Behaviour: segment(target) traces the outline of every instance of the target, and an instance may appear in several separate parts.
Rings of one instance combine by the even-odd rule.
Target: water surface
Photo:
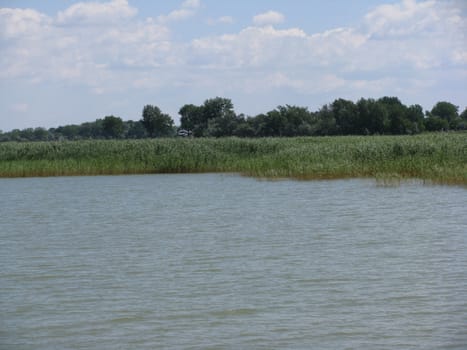
[[[396,187],[382,187],[369,180],[312,181],[264,181],[232,175],[204,174],[200,175],[166,175],[0,179],[0,349],[412,349],[465,349],[467,342],[467,223],[465,212],[467,190],[459,187],[431,186],[409,183]]]

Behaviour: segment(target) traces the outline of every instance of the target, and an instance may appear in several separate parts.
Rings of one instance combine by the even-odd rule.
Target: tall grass
[[[260,177],[287,177],[305,179],[325,179],[355,177],[396,178],[417,178],[440,183],[467,184],[467,133],[440,133],[412,136],[370,136],[279,138],[246,139],[232,138],[210,139],[158,139],[136,140],[110,140],[22,143],[0,143],[0,177],[119,174],[162,173],[231,172]]]

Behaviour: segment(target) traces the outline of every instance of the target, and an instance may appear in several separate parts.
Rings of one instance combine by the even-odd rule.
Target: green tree
[[[237,120],[231,100],[226,98],[218,97],[206,100],[202,106],[198,106],[190,104],[184,106],[179,110],[181,124],[181,128],[189,130],[193,132],[193,136],[197,137],[204,136],[223,136],[232,135],[236,126]]]
[[[92,122],[87,122],[83,123],[79,126],[79,130],[78,133],[81,138],[86,139],[96,139],[101,138],[106,136],[104,131],[103,124],[103,120],[101,119],[96,119],[96,121]]]
[[[201,123],[204,130],[204,134],[207,136],[227,136],[232,135],[234,129],[235,129],[237,122],[232,101],[229,99],[220,97],[216,97],[205,101],[202,107],[202,114]]]
[[[309,135],[311,132],[312,115],[311,114],[306,107],[301,107],[289,105],[284,106],[278,106],[277,109],[281,116],[281,120],[284,124],[280,133],[285,136]]]
[[[254,131],[254,136],[261,137],[270,136],[272,135],[272,131],[268,130],[267,116],[264,114],[260,114],[254,117],[249,121],[251,126]]]
[[[143,109],[141,121],[147,132],[150,137],[155,137],[168,136],[172,135],[173,131],[173,121],[171,117],[167,114],[162,113],[158,106],[146,105]]]
[[[429,115],[425,120],[425,127],[427,131],[443,131],[448,129],[449,125],[448,121],[437,116],[433,115]]]
[[[38,127],[34,129],[33,134],[33,140],[36,141],[46,141],[49,139],[50,135],[48,131],[44,128],[40,127]]]
[[[241,113],[238,117],[238,122],[235,129],[233,133],[234,136],[243,137],[254,137],[255,135],[254,122],[254,118],[247,118],[242,114]]]
[[[111,115],[112,116],[107,116],[103,119],[102,124],[102,126],[103,132],[106,137],[113,138],[121,138],[123,134],[124,130],[124,125],[122,119],[118,117]]]
[[[465,121],[467,121],[467,106],[461,114],[460,113],[460,118]]]
[[[420,105],[416,104],[417,105],[412,105],[407,109],[406,114],[407,118],[410,122],[410,130],[409,130],[411,134],[416,134],[421,132],[425,130],[424,117],[423,109]]]
[[[388,97],[386,96],[379,99],[378,101],[381,105],[386,111],[387,115],[388,123],[385,127],[385,132],[388,132],[392,134],[405,134],[410,133],[411,125],[410,127],[410,122],[407,117],[407,107],[401,103],[401,101],[396,97]]]
[[[23,141],[33,141],[34,137],[34,129],[32,128],[24,128],[26,129],[22,129],[20,133],[21,139]]]
[[[265,136],[280,136],[278,137],[284,136],[285,129],[286,127],[287,121],[284,114],[282,113],[277,109],[270,111],[267,113],[266,124],[266,129],[269,130],[268,134]]]
[[[462,113],[459,116],[460,121],[458,127],[459,130],[466,130],[467,128],[467,106]]]
[[[238,118],[234,111],[234,106],[230,99],[218,97],[206,100],[203,106],[203,118],[207,123],[207,129],[205,133],[206,136],[213,136],[217,137],[224,136],[232,136],[239,122]]]
[[[333,135],[337,134],[337,129],[336,120],[333,113],[332,108],[328,105],[324,105],[317,113],[317,123],[315,129],[314,134],[318,136]]]
[[[455,121],[458,117],[458,111],[459,107],[449,102],[444,101],[440,101],[442,102],[439,102],[433,107],[431,111],[431,115],[436,116],[442,119],[447,120],[449,124],[450,124]]]
[[[269,137],[274,136],[287,136],[310,135],[313,133],[312,125],[313,123],[313,117],[306,107],[302,107],[288,105],[284,106],[279,106],[275,109],[264,114],[261,114],[249,121],[257,136],[265,136]]]
[[[22,140],[21,135],[21,130],[19,129],[14,129],[10,132],[11,136],[11,141],[20,141]]]
[[[219,117],[208,120],[208,125],[204,135],[208,136],[218,137],[227,136],[232,136],[237,128],[240,122],[235,115],[228,115]]]
[[[188,130],[193,132],[193,136],[198,137],[203,135],[205,124],[202,120],[203,109],[201,106],[197,106],[192,104],[185,104],[179,111],[181,126],[182,129]]]
[[[334,115],[336,122],[337,133],[343,135],[355,134],[359,134],[363,133],[362,127],[359,124],[359,118],[358,108],[352,101],[348,100],[341,99],[337,99],[332,103],[331,108]]]
[[[361,98],[357,103],[358,112],[359,118],[359,122],[361,126],[362,130],[362,134],[383,134],[385,131],[385,126],[389,124],[387,116],[387,112],[382,104],[373,99],[367,99]]]
[[[139,139],[144,138],[148,135],[144,126],[141,121],[134,121],[130,120],[125,122],[124,121],[125,133],[126,138],[133,139]]]
[[[81,126],[72,124],[72,125],[59,126],[59,127],[55,129],[55,132],[59,139],[64,138],[70,140],[75,140],[80,138],[79,135],[80,127]]]

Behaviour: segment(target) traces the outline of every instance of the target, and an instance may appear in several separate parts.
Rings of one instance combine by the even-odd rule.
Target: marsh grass
[[[438,133],[412,136],[370,136],[271,138],[248,139],[232,138],[175,139],[109,140],[20,143],[0,143],[0,177],[88,175],[121,174],[231,172],[266,178],[327,179],[361,177],[374,177],[380,182],[416,178],[437,183],[456,184],[467,184],[467,133]]]

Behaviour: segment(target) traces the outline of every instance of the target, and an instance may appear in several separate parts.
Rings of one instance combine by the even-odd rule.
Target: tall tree
[[[467,122],[467,106],[462,113],[461,112],[460,117],[462,120]]]
[[[406,115],[411,124],[411,126],[410,133],[414,134],[422,132],[425,128],[424,121],[424,116],[423,109],[420,105],[416,104],[417,105],[412,105],[408,107]]]
[[[103,119],[102,124],[102,128],[105,136],[112,138],[118,138],[122,137],[124,130],[124,125],[122,119],[118,117],[111,115],[112,116],[107,116]]]
[[[33,134],[33,140],[36,141],[46,141],[48,140],[50,136],[49,131],[42,127],[38,127],[34,129]]]
[[[79,135],[80,127],[79,125],[70,124],[72,125],[59,126],[59,127],[55,129],[55,133],[58,137],[60,140],[60,138],[64,138],[70,140],[72,140],[79,139]]]
[[[147,137],[147,133],[145,128],[141,121],[135,121],[129,120],[124,123],[125,129],[125,134],[126,138],[131,139],[139,139]]]
[[[278,106],[277,109],[285,121],[285,125],[282,131],[282,135],[287,136],[310,135],[312,132],[311,126],[312,122],[312,116],[306,107],[301,107],[290,105],[284,106]]]
[[[439,102],[432,108],[431,113],[433,115],[446,120],[449,122],[453,120],[458,117],[458,107],[453,104],[449,102],[444,101],[440,101],[442,102]]]
[[[141,121],[150,137],[154,137],[169,136],[173,133],[173,121],[171,117],[167,114],[162,113],[158,106],[146,105],[143,109]]]
[[[460,119],[458,127],[459,130],[467,130],[467,107],[466,107],[463,112],[459,115],[459,119]]]
[[[198,127],[202,124],[201,122],[202,116],[203,110],[202,112],[202,107],[191,104],[187,104],[181,107],[179,111],[181,127],[182,128],[193,132],[194,136],[202,136],[202,128]]]
[[[204,118],[207,120],[216,118],[231,117],[235,115],[234,110],[233,102],[229,99],[220,97],[210,99],[206,100],[203,105],[203,110]]]
[[[444,101],[440,101],[432,108],[431,112],[431,116],[437,117],[447,121],[450,129],[457,129],[460,122],[461,121],[459,117],[458,111],[459,107],[449,102]]]
[[[196,106],[191,104],[185,105],[180,109],[179,113],[181,117],[181,128],[192,131],[194,136],[198,137],[203,136],[221,136],[232,135],[236,125],[236,117],[231,100],[226,98],[218,97],[206,100],[202,106]]]
[[[378,99],[378,101],[386,111],[388,119],[389,125],[385,126],[385,132],[388,132],[392,134],[404,134],[408,133],[408,129],[410,129],[410,125],[409,121],[406,116],[407,108],[397,97],[390,97],[386,96]]]
[[[358,107],[351,101],[343,99],[337,99],[332,103],[331,107],[334,117],[336,121],[336,125],[338,133],[342,135],[355,134],[362,133],[359,123]]]
[[[219,137],[222,136],[232,136],[239,122],[236,113],[235,115],[233,104],[230,99],[218,97],[212,99],[206,100],[203,106],[203,111],[204,117],[207,122],[207,126],[206,135]]]
[[[367,99],[361,98],[357,103],[359,114],[359,118],[362,128],[362,134],[383,134],[385,131],[385,126],[389,124],[387,115],[387,111],[385,109],[382,104],[373,99]]]
[[[79,127],[79,136],[84,139],[96,139],[101,138],[107,136],[105,133],[103,126],[103,120],[97,118],[95,122],[88,122],[82,123]]]
[[[315,133],[315,135],[321,136],[330,135],[335,135],[337,132],[336,120],[333,113],[332,108],[328,105],[324,105],[317,113],[317,123]]]
[[[448,129],[449,125],[448,121],[437,116],[429,114],[428,118],[426,118],[424,123],[425,125],[425,129],[429,131],[444,131]]]

